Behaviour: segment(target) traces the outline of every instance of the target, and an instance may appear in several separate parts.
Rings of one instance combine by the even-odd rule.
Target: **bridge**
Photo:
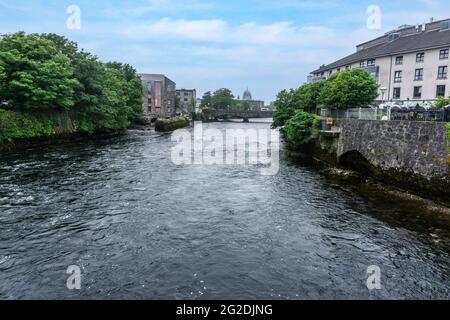
[[[249,119],[266,118],[272,118],[273,116],[273,111],[244,111],[222,110],[216,110],[209,113],[208,114],[208,118],[217,120],[222,119],[243,119],[244,122],[249,122]]]

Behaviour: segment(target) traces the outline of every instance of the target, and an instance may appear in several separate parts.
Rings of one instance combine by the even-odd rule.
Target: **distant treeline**
[[[135,69],[129,65],[116,62],[104,63],[92,54],[79,49],[76,43],[56,34],[27,34],[20,32],[12,34],[2,35],[0,39],[0,141],[53,135],[57,134],[84,133],[90,134],[101,131],[116,131],[126,129],[133,122],[142,122],[143,110],[143,87]]]

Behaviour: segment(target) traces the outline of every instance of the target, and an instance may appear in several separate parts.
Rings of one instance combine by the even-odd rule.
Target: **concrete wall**
[[[373,165],[383,170],[393,169],[412,173],[428,179],[436,178],[450,179],[450,171],[446,123],[409,121],[364,121],[346,120],[341,122],[341,130],[337,151],[338,159],[350,151],[357,151],[362,155]]]

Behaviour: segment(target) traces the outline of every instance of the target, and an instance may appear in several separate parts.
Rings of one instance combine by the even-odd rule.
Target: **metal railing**
[[[441,121],[450,122],[450,110],[442,110],[418,108],[396,107],[391,108],[354,108],[342,110],[328,109],[321,109],[320,115],[322,120],[326,120],[328,118],[333,118],[333,120],[343,120],[347,119],[366,120],[398,120],[421,121]]]

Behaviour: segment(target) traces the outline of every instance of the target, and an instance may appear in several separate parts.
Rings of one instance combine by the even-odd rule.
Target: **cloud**
[[[261,45],[283,45],[287,46],[294,45],[311,46],[325,44],[332,42],[335,34],[331,29],[324,27],[301,27],[295,26],[293,22],[284,21],[267,24],[259,24],[255,22],[249,22],[235,26],[230,25],[228,22],[219,19],[213,20],[191,20],[165,18],[151,23],[125,28],[119,32],[123,35],[138,40],[161,38],[170,38],[180,40],[201,41],[205,41],[217,43],[235,43]]]

